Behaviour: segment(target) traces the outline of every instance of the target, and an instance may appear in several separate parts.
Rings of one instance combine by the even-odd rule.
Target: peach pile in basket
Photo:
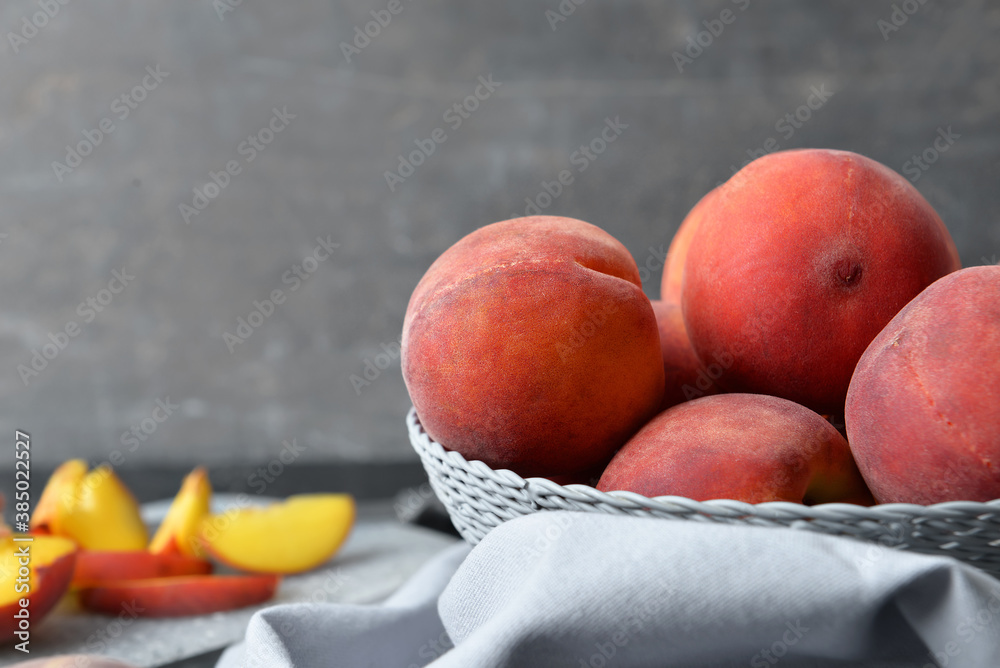
[[[299,495],[264,507],[238,502],[222,513],[210,513],[212,491],[206,471],[199,467],[187,476],[151,541],[135,498],[108,465],[89,470],[84,460],[70,460],[59,467],[50,478],[31,516],[30,535],[14,536],[6,526],[0,532],[0,642],[15,637],[19,621],[15,614],[24,607],[30,612],[30,626],[38,623],[69,592],[85,610],[112,615],[159,617],[206,614],[265,602],[274,596],[282,575],[308,571],[328,561],[344,542],[355,519],[354,499],[344,494]],[[240,574],[213,574],[213,560]],[[15,540],[30,537],[30,542]]]
[[[961,268],[955,245],[937,213],[909,182],[884,165],[851,152],[810,149],[773,153],[751,163],[698,202],[680,226],[667,254],[660,301],[649,301],[641,280],[660,265],[653,246],[638,265],[624,245],[598,227],[573,219],[550,216],[520,218],[482,227],[460,240],[434,262],[412,293],[403,326],[402,373],[425,431],[446,448],[493,467],[567,483],[597,482],[598,490],[753,502],[933,503],[954,500],[986,501],[1000,497],[1000,266]],[[642,228],[633,221],[611,221],[623,230]]]

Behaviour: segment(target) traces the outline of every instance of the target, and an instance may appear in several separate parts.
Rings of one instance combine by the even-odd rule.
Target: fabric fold
[[[457,545],[436,558],[390,599],[380,606],[280,606],[257,613],[247,632],[245,666],[358,666],[388,668],[534,668],[626,668],[678,666],[786,666],[949,667],[996,668],[1000,665],[1000,580],[946,557],[922,555],[809,531],[565,512],[544,512],[507,522],[488,534],[475,549]]]

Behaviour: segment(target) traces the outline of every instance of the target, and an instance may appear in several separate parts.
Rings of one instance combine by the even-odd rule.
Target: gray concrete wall
[[[662,247],[698,198],[771,138],[782,148],[817,146],[856,150],[899,170],[949,126],[959,137],[915,183],[948,224],[968,265],[1000,256],[1000,10],[994,2],[929,0],[912,16],[893,14],[893,2],[587,2],[562,18],[557,0],[482,3],[402,0],[399,12],[348,60],[343,48],[389,0],[267,2],[248,0],[221,12],[222,1],[70,0],[36,32],[23,26],[41,10],[37,0],[7,0],[0,10],[3,46],[0,56],[0,433],[31,431],[38,465],[50,465],[74,455],[100,460],[120,449],[126,466],[264,460],[281,452],[283,439],[305,446],[300,461],[412,459],[402,419],[409,404],[396,358],[358,393],[350,379],[397,339],[409,293],[434,257],[475,227],[517,214],[566,168],[575,179],[544,211],[582,218],[610,230],[643,263]],[[390,191],[384,174],[439,128],[446,138],[423,164]],[[680,71],[673,54],[727,8],[733,21]],[[230,352],[224,337],[277,289],[285,301]],[[75,336],[26,384],[17,369],[72,323]],[[179,207],[228,165],[238,173],[188,222]],[[597,136],[609,117],[629,126],[585,169],[574,152]],[[476,92],[480,76],[500,82],[459,125],[450,107]],[[776,124],[807,102],[815,86],[833,94],[798,128]],[[321,238],[339,246],[298,286],[292,278]],[[261,151],[242,143],[271,124],[274,108],[291,116]],[[98,136],[103,139],[77,166],[65,147]],[[645,282],[650,296],[658,295],[659,270]],[[150,435],[122,436],[145,419]],[[109,283],[117,271],[128,274],[127,284]]]

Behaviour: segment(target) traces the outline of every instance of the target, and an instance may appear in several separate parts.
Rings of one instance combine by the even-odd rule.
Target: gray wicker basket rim
[[[579,484],[561,485],[542,477],[524,478],[509,469],[493,469],[482,461],[468,460],[458,452],[447,450],[428,435],[420,424],[415,408],[411,408],[407,415],[407,425],[428,454],[498,485],[497,493],[519,501],[522,495],[507,491],[531,489],[531,496],[538,498],[556,494],[583,503],[601,503],[624,509],[660,509],[671,512],[690,512],[719,514],[723,516],[738,517],[753,514],[771,518],[822,519],[840,520],[847,519],[903,519],[918,516],[933,519],[986,515],[1000,515],[1000,498],[988,502],[954,501],[925,505],[900,503],[882,504],[868,507],[844,503],[828,503],[809,506],[787,502],[769,502],[753,504],[730,499],[719,499],[699,502],[682,496],[646,497],[636,493],[625,491],[602,492],[591,486]],[[1000,532],[997,537],[1000,548]]]
[[[471,461],[434,441],[424,430],[413,407],[406,418],[411,443],[419,455],[433,489],[446,508],[459,533],[470,543],[477,544],[490,530],[511,519],[540,511],[563,510],[770,527],[786,527],[877,542],[879,546],[956,557],[1000,578],[1000,499],[987,502],[954,501],[928,505],[894,503],[867,507],[840,502],[810,506],[786,502],[749,503],[728,499],[700,501],[678,496],[647,497],[627,491],[602,492],[584,484],[561,485],[544,478],[524,478],[510,470],[494,470],[481,461]]]

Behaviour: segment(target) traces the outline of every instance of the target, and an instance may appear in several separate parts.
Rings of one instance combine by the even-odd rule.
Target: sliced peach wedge
[[[345,494],[309,494],[292,496],[287,500],[264,507],[239,508],[205,518],[201,523],[199,535],[209,554],[220,562],[238,570],[257,573],[272,573],[291,574],[311,570],[329,560],[345,541],[354,522],[355,506],[353,498]]]
[[[187,576],[115,581],[80,590],[80,603],[85,610],[110,615],[120,614],[123,604],[129,604],[141,617],[170,617],[205,614],[234,609],[265,602],[273,597],[281,578],[276,575],[193,575]]]
[[[150,552],[158,554],[175,554],[201,558],[204,554],[201,544],[197,539],[198,529],[202,520],[209,515],[212,490],[207,472],[204,467],[197,467],[184,480],[165,517],[154,536],[148,548]]]
[[[12,639],[25,626],[33,629],[57,604],[70,585],[74,569],[77,547],[73,541],[61,537],[41,535],[35,536],[9,535],[0,538],[0,643]],[[21,605],[25,599],[28,605]]]
[[[154,554],[144,550],[128,551],[96,551],[84,550],[77,555],[75,571],[72,584],[73,588],[89,587],[113,581],[210,574],[213,566],[208,560],[176,554]]]
[[[30,518],[30,527],[32,532],[38,534],[52,534],[61,497],[73,495],[79,484],[87,474],[88,468],[87,463],[82,459],[73,459],[65,462],[56,468],[48,480]]]
[[[148,534],[140,513],[137,501],[109,465],[103,465],[78,478],[79,469],[75,468],[66,474],[65,483],[61,484],[55,502],[55,509],[50,520],[44,520],[52,534],[71,538],[84,550],[141,550],[147,548]]]

